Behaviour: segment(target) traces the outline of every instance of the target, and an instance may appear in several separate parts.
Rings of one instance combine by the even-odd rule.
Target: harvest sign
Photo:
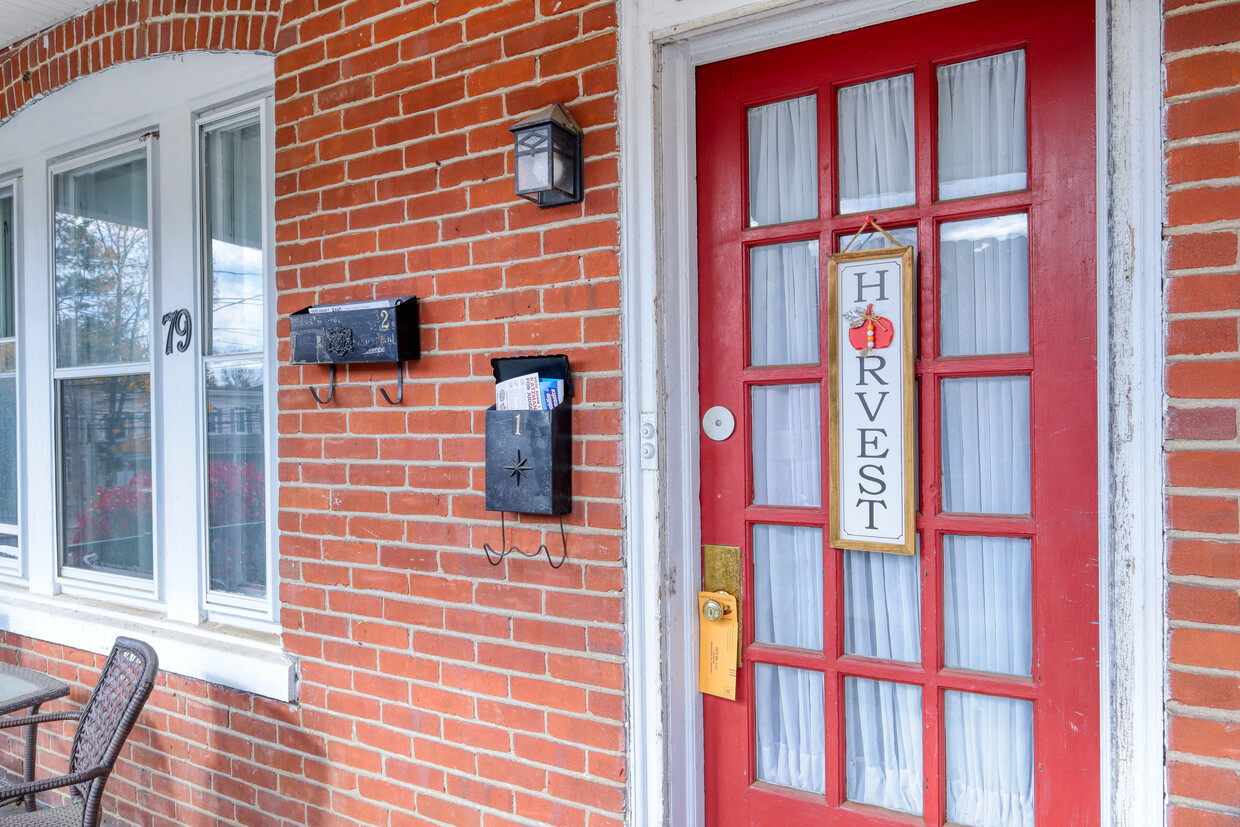
[[[830,394],[829,405],[831,543],[834,547],[912,554],[914,550],[914,484],[915,478],[913,372],[913,248],[895,247],[882,250],[834,254],[829,259],[828,294]]]

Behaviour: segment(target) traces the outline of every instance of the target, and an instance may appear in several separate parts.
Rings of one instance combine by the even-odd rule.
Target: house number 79
[[[192,321],[188,309],[183,308],[166,313],[162,317],[162,323],[168,327],[166,341],[165,355],[172,355],[175,335],[181,337],[176,343],[177,352],[185,352],[189,347],[192,335]]]

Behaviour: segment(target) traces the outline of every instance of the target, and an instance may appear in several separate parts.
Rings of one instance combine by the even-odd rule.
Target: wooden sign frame
[[[831,547],[912,555],[916,548],[915,527],[917,463],[914,424],[915,285],[912,246],[892,247],[886,249],[839,253],[828,256],[829,458],[830,541]],[[866,319],[857,329],[878,334],[859,346],[849,340],[848,312]],[[882,346],[886,335],[891,337],[888,346]],[[900,398],[890,398],[895,390]]]

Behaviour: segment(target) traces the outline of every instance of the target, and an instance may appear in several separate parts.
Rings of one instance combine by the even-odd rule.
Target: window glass
[[[938,130],[939,198],[951,199],[1024,189],[1027,183],[1026,91],[1025,58],[1023,49],[979,59],[943,66],[938,69]]]
[[[952,691],[943,693],[946,748],[946,813],[949,823],[971,827],[1034,827],[1035,799],[1033,727],[1033,702],[1023,700]]]
[[[790,384],[753,387],[752,404],[754,504],[816,507],[821,504],[821,431],[820,384]]]
[[[144,361],[148,358],[149,338],[150,237],[147,210],[147,161],[145,151],[138,150],[55,176],[55,234],[57,363],[60,368]]]
[[[264,279],[261,138],[258,118],[243,123],[204,131],[203,150],[208,246],[206,288],[209,306],[207,353],[217,355],[258,352],[263,348],[263,283]]]
[[[208,591],[261,598],[267,590],[266,464],[265,460],[264,291],[265,287],[261,127],[257,115],[204,129],[202,137],[204,193],[204,235],[209,252],[205,259],[206,327],[205,414],[207,455]]]
[[[943,223],[940,227],[941,300],[940,351],[943,356],[1025,353],[1029,348],[1029,244],[1027,215],[1017,214]]]
[[[756,246],[750,249],[750,301],[751,363],[755,366],[798,364],[816,364],[819,360],[818,314],[819,242],[814,240]]]
[[[147,374],[61,380],[60,384],[61,461],[64,566],[149,579],[153,576],[150,384]]]
[[[919,556],[855,550],[844,550],[844,615],[845,629],[844,650],[847,654],[908,662],[921,662],[920,565]],[[920,534],[916,542],[920,552]]]
[[[919,815],[923,812],[922,687],[912,685],[850,677],[844,680],[845,698],[845,729],[847,796],[850,800]]]
[[[265,507],[266,492],[264,446],[264,380],[261,359],[212,363],[206,375],[208,473],[208,513],[210,590],[261,597],[266,592],[266,565],[267,557]]]
[[[838,97],[840,213],[851,213],[910,205],[915,202],[914,82],[912,73],[839,89]]]
[[[1029,514],[1031,509],[1030,380],[1028,376],[944,378],[941,385],[942,405],[942,486],[944,511],[1001,514]]]
[[[949,667],[1026,676],[1031,675],[1032,645],[1031,541],[1027,538],[943,535],[943,568],[944,664]]]
[[[811,95],[751,108],[748,112],[750,226],[758,226],[817,218],[817,109],[816,96]]]
[[[0,569],[13,568],[17,563],[18,491],[16,353],[14,200],[11,193],[0,193]]]
[[[756,759],[758,779],[782,786],[791,787],[821,794],[825,791],[825,747],[826,743],[824,677],[822,673],[796,668],[759,663],[755,665],[754,678],[755,688]]]
[[[755,641],[821,651],[823,644],[823,555],[822,530],[818,527],[775,525],[754,525],[753,532]]]

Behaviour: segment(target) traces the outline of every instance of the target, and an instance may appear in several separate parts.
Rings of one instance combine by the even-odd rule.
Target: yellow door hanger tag
[[[699,688],[701,692],[732,700],[736,700],[737,657],[739,634],[737,604],[735,597],[725,592],[699,592]]]

